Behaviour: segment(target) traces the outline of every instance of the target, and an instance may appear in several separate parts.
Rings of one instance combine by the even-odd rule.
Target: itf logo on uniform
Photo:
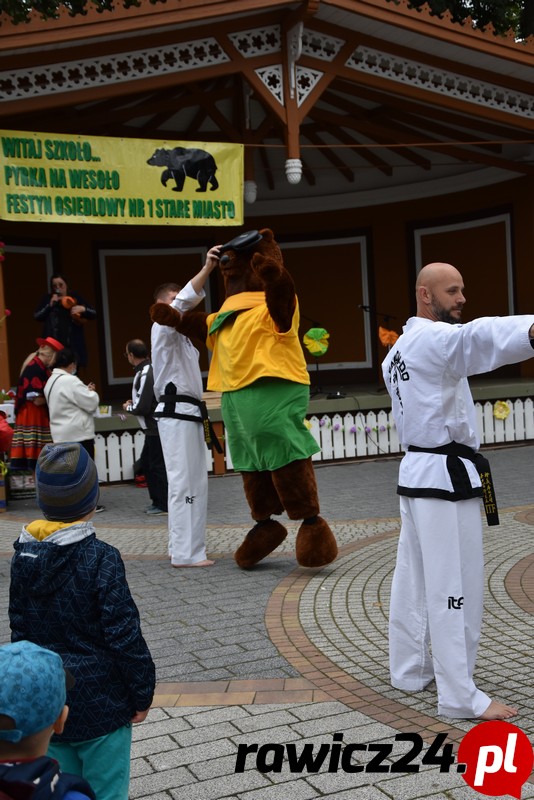
[[[463,606],[464,598],[462,597],[456,598],[452,596],[448,596],[448,608],[451,609],[459,609]]]

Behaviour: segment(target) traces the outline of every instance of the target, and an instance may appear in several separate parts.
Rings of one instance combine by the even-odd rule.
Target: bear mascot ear
[[[258,246],[256,252],[268,257],[273,261],[276,261],[283,270],[283,257],[279,246],[275,239],[273,231],[268,228],[266,228],[259,231],[262,237],[262,240]]]
[[[259,231],[263,238],[266,242],[270,243],[275,240],[274,239],[274,234],[272,230],[268,228],[264,228]]]

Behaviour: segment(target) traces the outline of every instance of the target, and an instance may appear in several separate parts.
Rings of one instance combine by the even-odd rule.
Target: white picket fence
[[[100,481],[105,483],[132,480],[134,476],[134,462],[140,458],[144,443],[145,435],[143,430],[139,429],[134,433],[127,431],[120,433],[112,432],[104,434],[97,434],[95,438],[95,461]]]
[[[306,420],[311,432],[322,450],[313,456],[313,460],[322,462],[340,461],[400,453],[400,447],[391,412],[382,410],[377,412],[371,411],[357,413],[312,415]],[[482,445],[534,440],[534,401],[530,398],[513,400],[507,400],[504,409],[505,419],[496,418],[495,413],[504,406],[501,401],[476,403],[476,407],[480,436]],[[117,482],[133,479],[133,464],[140,457],[145,434],[140,430],[135,432],[98,434],[96,438],[96,461],[100,479],[104,482]],[[230,472],[233,468],[228,445],[225,456],[225,470]],[[214,467],[211,452],[206,448],[207,470],[212,473]]]

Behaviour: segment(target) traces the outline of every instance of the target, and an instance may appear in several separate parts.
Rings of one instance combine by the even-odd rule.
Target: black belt
[[[488,526],[499,525],[499,520],[498,511],[493,482],[489,463],[488,459],[480,453],[465,445],[454,442],[449,443],[449,444],[433,448],[426,448],[414,446],[409,446],[407,451],[414,452],[423,452],[463,458],[472,462],[475,466],[481,479],[482,497]],[[449,469],[454,486],[455,480],[454,476]],[[455,489],[459,488],[455,485]]]
[[[165,394],[159,397],[159,402],[165,403],[163,411],[158,412],[154,410],[153,415],[155,418],[160,417],[186,420],[202,424],[204,429],[204,438],[207,445],[211,450],[214,446],[218,453],[222,453],[223,451],[208,415],[206,403],[202,400],[189,396],[176,394],[176,389],[173,383],[169,383],[165,388]],[[178,413],[175,409],[175,405],[179,402],[189,403],[195,405],[200,409],[201,416]]]

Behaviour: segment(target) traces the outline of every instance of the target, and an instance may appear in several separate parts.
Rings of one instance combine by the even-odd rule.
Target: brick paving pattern
[[[289,534],[281,549],[251,572],[238,570],[231,555],[248,529],[250,519],[238,476],[212,477],[209,482],[208,551],[217,562],[211,569],[171,570],[166,557],[166,517],[146,517],[147,492],[129,485],[102,487],[101,500],[107,511],[94,518],[98,535],[118,547],[125,558],[129,582],[141,614],[143,629],[157,665],[158,684],[154,705],[146,722],[133,728],[131,800],[307,800],[313,798],[344,800],[418,799],[461,800],[482,796],[467,786],[454,768],[447,774],[423,763],[418,774],[375,774],[328,770],[328,757],[319,771],[292,772],[286,759],[278,772],[257,770],[254,752],[247,756],[242,773],[235,770],[239,745],[294,744],[299,753],[306,744],[316,747],[342,739],[344,743],[394,743],[393,755],[384,763],[391,764],[408,746],[393,739],[397,733],[419,733],[427,744],[442,731],[455,746],[474,724],[464,720],[446,720],[437,716],[435,686],[414,695],[390,687],[387,668],[387,610],[399,525],[396,491],[397,457],[317,467],[323,515],[330,521],[341,546],[337,562],[320,571],[299,569],[293,557],[296,523],[288,523]],[[534,610],[534,492],[530,477],[534,455],[533,446],[512,446],[489,451],[501,513],[501,526],[484,529],[487,583],[484,624],[476,674],[478,684],[490,694],[519,707],[514,723],[529,735],[534,729],[532,690],[532,617]],[[10,640],[7,614],[10,555],[21,524],[39,515],[34,499],[12,501],[0,519],[0,643]],[[522,799],[534,798],[534,785],[527,781],[522,790]],[[366,763],[372,754],[358,751],[357,763]]]

